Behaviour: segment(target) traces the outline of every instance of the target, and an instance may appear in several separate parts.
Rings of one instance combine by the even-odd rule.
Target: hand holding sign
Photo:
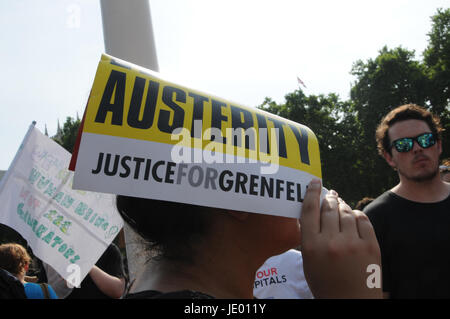
[[[310,184],[306,193],[303,205],[303,212],[300,219],[302,231],[302,251],[305,275],[311,290],[316,298],[382,298],[382,292],[380,287],[367,287],[367,268],[372,265],[381,265],[381,255],[375,233],[368,218],[361,211],[354,211],[338,197],[336,193],[332,191],[325,197],[320,208],[320,181],[314,180]]]

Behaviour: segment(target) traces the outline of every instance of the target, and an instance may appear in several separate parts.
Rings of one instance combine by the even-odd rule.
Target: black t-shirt
[[[389,191],[384,193],[366,207],[364,211],[372,222],[380,247],[382,258],[383,290],[390,293],[391,298],[450,298],[450,196],[441,202],[431,203],[420,203],[407,200]]]
[[[120,278],[126,278],[124,269],[123,260],[121,253],[119,249],[115,244],[111,244],[105,251],[95,265],[110,275]],[[79,288],[74,288],[70,294],[66,299],[112,299],[106,295],[99,289],[91,278],[89,274],[88,274],[81,283]]]

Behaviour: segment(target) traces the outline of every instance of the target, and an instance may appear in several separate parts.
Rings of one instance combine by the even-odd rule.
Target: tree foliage
[[[433,107],[435,112],[439,114],[445,112],[447,117],[449,111],[448,107],[450,102],[450,9],[445,10],[439,9],[437,14],[432,17],[432,31],[428,34],[429,40],[428,45],[424,53],[424,60],[427,70],[426,69],[427,75],[430,80],[429,93],[429,98]]]
[[[285,103],[278,104],[267,98],[259,108],[306,125],[312,129],[318,138],[321,156],[324,187],[336,189],[340,195],[353,205],[364,196],[375,197],[396,184],[398,176],[376,152],[375,130],[383,116],[398,106],[409,103],[413,103],[426,107],[439,116],[446,131],[443,140],[444,151],[442,157],[447,158],[450,153],[449,141],[450,121],[450,92],[449,88],[450,76],[450,10],[439,9],[432,19],[432,30],[429,34],[429,43],[423,55],[423,61],[417,60],[414,52],[402,47],[391,49],[385,46],[379,52],[376,58],[365,61],[359,60],[354,63],[351,73],[355,78],[350,94],[350,100],[342,101],[334,94],[315,96],[307,96],[300,90],[287,94]]]
[[[63,125],[62,129],[58,126],[57,134],[51,138],[62,146],[68,151],[72,153],[76,140],[81,121],[78,117],[75,119],[71,117],[66,117],[66,121]]]

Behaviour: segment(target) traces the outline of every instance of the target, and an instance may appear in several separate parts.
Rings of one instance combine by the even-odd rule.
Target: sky
[[[356,79],[350,74],[353,62],[375,58],[384,45],[393,48],[400,46],[415,51],[418,60],[426,47],[431,26],[430,17],[436,13],[438,8],[449,8],[449,0],[380,0],[376,1],[346,0],[316,0],[312,1],[292,0],[267,1],[263,0],[149,0],[159,68],[160,73],[182,85],[251,107],[259,106],[267,96],[278,103],[283,103],[285,95],[299,88],[298,75],[307,87],[301,87],[307,95],[336,93],[344,100],[349,98],[350,87]],[[55,135],[58,122],[62,125],[67,117],[82,116],[100,57],[105,51],[104,47],[100,4],[99,0],[1,0],[0,6],[0,142],[2,153],[0,157],[0,170],[7,170],[30,124],[36,120],[36,127],[44,132],[46,126],[50,136]]]

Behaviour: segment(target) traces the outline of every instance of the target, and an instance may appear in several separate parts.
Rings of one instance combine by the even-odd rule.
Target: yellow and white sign
[[[318,142],[313,132],[307,127],[260,110],[243,106],[166,80],[159,74],[107,55],[102,55],[85,113],[80,145],[76,152],[77,156],[73,187],[85,190],[188,203],[197,205],[298,218],[307,184],[314,177],[321,179],[321,167]]]

